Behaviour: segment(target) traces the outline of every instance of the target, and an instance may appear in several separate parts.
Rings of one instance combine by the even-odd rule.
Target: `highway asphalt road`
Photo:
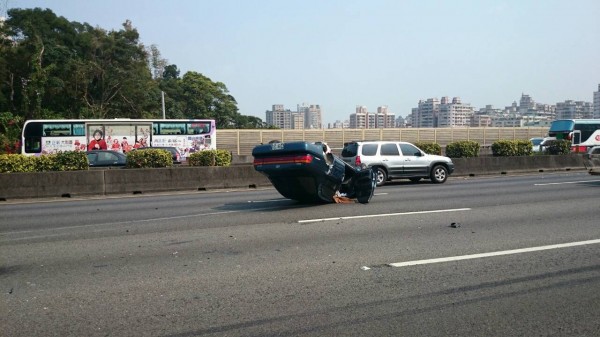
[[[600,336],[600,177],[574,172],[476,178],[451,178],[444,184],[398,182],[378,188],[370,204],[302,205],[281,197],[274,189],[124,196],[55,200],[28,200],[0,203],[0,336],[10,336]]]

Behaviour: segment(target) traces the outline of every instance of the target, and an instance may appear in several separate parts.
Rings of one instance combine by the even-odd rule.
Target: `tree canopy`
[[[8,9],[8,19],[0,24],[0,112],[5,123],[0,123],[0,150],[17,139],[7,139],[8,127],[22,127],[24,120],[46,118],[162,118],[161,91],[165,93],[166,118],[215,118],[218,128],[261,128],[266,126],[260,118],[241,115],[238,111],[237,102],[224,83],[216,82],[199,72],[189,71],[181,76],[178,67],[164,59],[156,45],[146,47],[141,43],[139,34],[130,21],[124,21],[122,30],[110,31],[84,23],[72,22],[55,14],[49,9]]]

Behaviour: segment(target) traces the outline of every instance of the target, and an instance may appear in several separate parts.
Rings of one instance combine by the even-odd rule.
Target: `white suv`
[[[454,165],[451,159],[445,156],[431,155],[426,153],[411,143],[391,141],[358,141],[354,142],[345,143],[341,155],[342,159],[348,164],[356,166],[365,166],[370,167],[376,170],[377,184],[379,186],[383,185],[387,181],[399,178],[407,178],[414,182],[416,182],[423,178],[429,179],[434,183],[444,183],[449,175],[454,171]]]

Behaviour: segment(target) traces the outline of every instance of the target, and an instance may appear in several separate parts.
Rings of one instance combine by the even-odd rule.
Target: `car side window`
[[[354,143],[349,143],[343,148],[342,153],[341,152],[342,157],[353,157],[357,155],[358,144]]]
[[[386,143],[381,145],[381,155],[390,156],[398,156],[401,154],[400,153],[396,144],[394,143]]]
[[[416,147],[411,144],[400,144],[400,148],[404,156],[420,156],[421,154],[420,150]]]
[[[103,153],[99,153],[98,159],[100,160],[98,161],[116,161],[116,157],[114,154],[107,152],[101,152]]]
[[[362,147],[362,155],[367,156],[372,156],[376,155],[378,146],[378,144],[364,144]]]

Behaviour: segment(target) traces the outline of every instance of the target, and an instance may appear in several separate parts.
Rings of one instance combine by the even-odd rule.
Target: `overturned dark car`
[[[279,193],[284,197],[306,203],[333,203],[342,198],[354,199],[360,203],[368,203],[372,198],[376,184],[375,175],[370,168],[361,169],[353,167],[331,153],[326,144],[299,141],[295,142],[273,142],[255,147],[252,152],[254,159],[253,165],[257,171],[267,176]]]

